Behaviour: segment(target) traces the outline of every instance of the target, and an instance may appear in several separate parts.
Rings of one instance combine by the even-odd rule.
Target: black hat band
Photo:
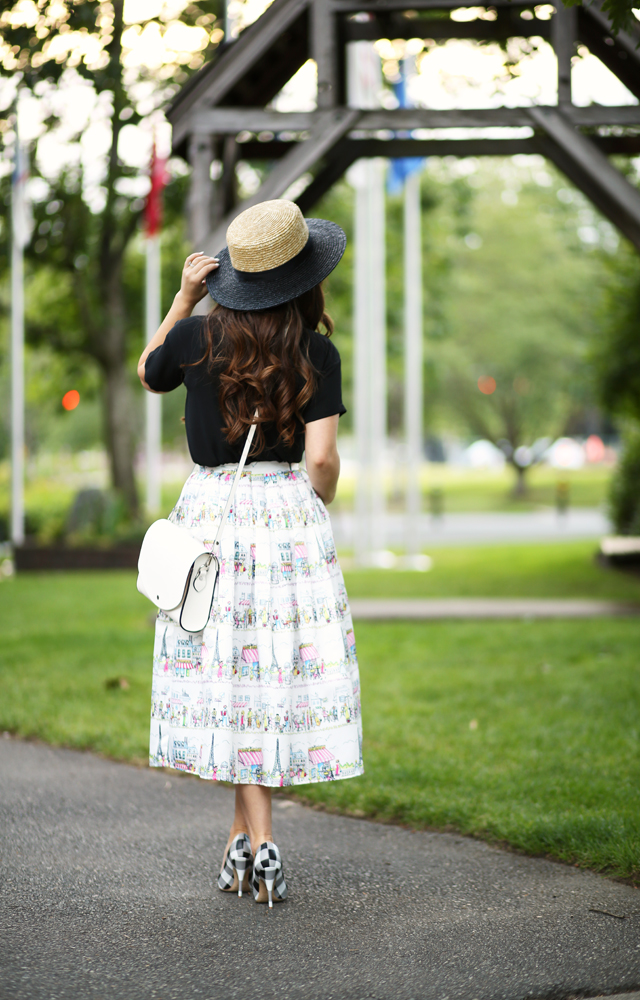
[[[311,233],[310,232],[307,242],[301,251],[291,259],[280,265],[263,271],[253,272],[244,272],[233,268],[234,274],[239,282],[247,284],[264,282],[265,279],[274,280],[285,278],[294,273],[301,263],[309,256],[313,249]]]

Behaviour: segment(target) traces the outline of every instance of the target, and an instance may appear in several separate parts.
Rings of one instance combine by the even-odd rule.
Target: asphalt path
[[[474,598],[414,599],[356,598],[349,601],[353,619],[364,620],[385,620],[520,619],[526,620],[625,617],[634,617],[640,615],[640,604],[584,599]]]
[[[515,1000],[527,997],[548,1000],[629,992],[640,987],[640,891],[562,864],[520,856],[459,835],[412,831],[310,810],[279,796],[274,802],[275,834],[284,856],[290,899],[272,909],[217,891],[215,881],[232,813],[233,792],[200,779],[110,762],[91,755],[0,737],[0,833],[2,848],[2,880],[0,888],[0,997],[4,1000],[270,1000],[275,997],[296,1000]]]

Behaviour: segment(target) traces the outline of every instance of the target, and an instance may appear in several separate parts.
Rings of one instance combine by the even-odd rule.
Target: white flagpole
[[[406,549],[409,557],[415,557],[420,552],[419,519],[421,507],[420,473],[422,461],[423,374],[422,271],[420,173],[415,171],[406,179],[404,190],[404,276],[405,320],[405,424],[407,467],[407,514]]]
[[[161,457],[162,435],[162,395],[146,392],[145,396],[146,418],[146,508],[151,513],[159,512],[161,505]],[[160,233],[146,238],[145,326],[147,343],[151,340],[161,324],[161,272]]]
[[[354,545],[356,560],[359,565],[371,565],[384,545],[384,506],[383,461],[386,438],[386,339],[384,159],[358,161],[351,169],[349,178],[355,189],[354,348],[355,373],[354,398],[356,447],[358,468],[356,486]],[[382,84],[380,59],[370,41],[349,43],[347,54],[347,78],[348,102],[351,107],[369,109],[381,106],[379,96]]]
[[[12,192],[11,302],[11,539],[14,546],[23,545],[25,538],[24,513],[25,430],[24,321],[24,270],[23,249],[28,239],[25,197],[25,176],[26,164],[25,151],[20,143],[17,119],[16,121],[15,159]]]
[[[354,425],[358,468],[355,497],[354,550],[356,562],[360,565],[368,564],[373,546],[371,508],[372,453],[371,412],[372,355],[370,337],[370,312],[368,261],[368,247],[370,243],[370,225],[368,179],[369,162],[360,159],[350,170],[350,180],[355,190],[353,319],[354,328]]]
[[[372,474],[371,481],[372,543],[371,558],[375,562],[378,553],[385,549],[386,539],[385,459],[387,436],[387,371],[386,348],[386,270],[385,207],[385,160],[381,158],[368,160],[370,211],[370,240],[368,246],[370,320],[370,349],[372,360],[372,368],[370,388],[370,421]]]

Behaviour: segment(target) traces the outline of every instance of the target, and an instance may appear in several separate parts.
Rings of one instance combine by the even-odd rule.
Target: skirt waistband
[[[299,471],[301,468],[301,463],[278,462],[266,461],[246,462],[243,472],[243,475],[247,472],[259,475],[266,474],[272,472],[280,472]],[[209,472],[219,472],[236,471],[239,463],[230,463],[213,467],[201,466],[195,466]]]

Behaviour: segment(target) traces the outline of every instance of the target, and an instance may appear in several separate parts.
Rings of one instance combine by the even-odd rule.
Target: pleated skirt
[[[222,537],[220,579],[208,624],[201,633],[187,633],[160,611],[155,627],[150,744],[150,765],[191,772],[205,779],[277,787],[355,777],[363,772],[360,685],[354,633],[343,577],[338,563],[329,516],[303,468],[281,463],[251,463],[244,468]],[[194,467],[169,518],[192,531],[210,548],[237,466]]]

